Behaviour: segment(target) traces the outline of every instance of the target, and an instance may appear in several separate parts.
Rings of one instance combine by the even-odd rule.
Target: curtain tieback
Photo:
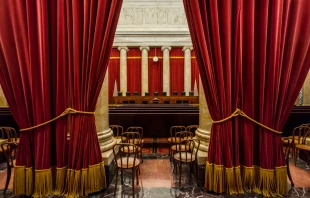
[[[94,112],[78,111],[74,109],[70,108],[67,108],[65,111],[58,116],[50,120],[45,122],[32,127],[21,129],[19,130],[21,131],[25,131],[30,130],[43,126],[52,122],[68,114],[77,114],[75,113],[82,114],[86,114],[93,115],[96,113]]]
[[[246,118],[262,127],[266,129],[275,133],[282,134],[282,132],[280,131],[275,130],[261,123],[260,123],[257,121],[248,116],[241,110],[237,108],[231,115],[221,120],[217,121],[212,120],[212,123],[216,123],[215,124],[224,122],[232,118],[240,115],[241,116]]]

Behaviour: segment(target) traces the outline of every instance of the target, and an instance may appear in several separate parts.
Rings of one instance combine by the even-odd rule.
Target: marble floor
[[[178,186],[179,177],[176,177],[174,173],[172,173],[173,168],[173,164],[171,163],[167,154],[150,153],[148,154],[144,154],[144,161],[140,166],[139,184],[135,186],[135,197],[140,198],[161,198],[178,197],[176,198],[199,197],[209,198],[216,197],[230,197],[235,198],[258,197],[262,197],[264,196],[253,193],[248,193],[241,195],[234,195],[216,194],[211,192],[207,192],[203,187],[198,187],[194,176],[188,177],[189,169],[187,166],[182,166],[181,187]],[[294,183],[295,183],[295,188],[290,188],[290,184],[286,197],[310,197],[310,169],[303,161],[298,160],[297,167],[290,163],[290,168]],[[116,197],[132,197],[131,171],[124,171],[124,185],[120,185],[120,175],[118,180]],[[0,172],[0,197],[14,197],[12,191],[12,186],[13,176],[12,178],[6,196],[2,196],[6,175],[6,171],[3,167],[3,164],[0,164],[0,169],[4,169]],[[110,198],[114,197],[115,178],[114,178],[107,190],[92,195],[89,197],[98,198]],[[57,196],[49,196],[53,198]]]

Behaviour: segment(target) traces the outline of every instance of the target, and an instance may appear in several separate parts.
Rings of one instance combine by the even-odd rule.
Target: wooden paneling
[[[159,104],[163,104],[166,102],[167,104],[167,102],[171,104],[181,103],[198,104],[199,102],[199,97],[197,96],[114,96],[111,101],[110,103],[113,104],[122,104],[126,103],[128,104],[132,103],[137,104],[142,104],[144,103],[149,104],[153,104],[157,102]]]

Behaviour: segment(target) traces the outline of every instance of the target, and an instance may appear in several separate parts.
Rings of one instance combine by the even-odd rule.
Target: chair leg
[[[11,167],[8,163],[7,171],[7,175],[5,187],[3,193],[4,196],[8,187],[11,176]]]
[[[179,189],[181,187],[181,183],[182,169],[182,164],[180,161],[179,166],[180,170],[178,171],[180,172],[179,175],[180,173],[179,180]]]
[[[133,166],[132,173],[132,191],[133,195],[132,193],[133,198],[134,198],[134,181],[135,173],[134,172],[135,168]]]
[[[136,177],[136,182],[138,186],[139,183],[138,174],[139,166],[135,169]]]
[[[115,183],[114,196],[115,198],[117,188],[118,176],[118,169],[116,166],[116,169],[115,174],[116,172],[115,176],[116,174],[115,178],[116,176]]]
[[[123,169],[121,169],[121,183],[123,186]]]

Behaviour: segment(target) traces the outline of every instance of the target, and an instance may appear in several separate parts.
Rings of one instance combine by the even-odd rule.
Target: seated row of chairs
[[[177,91],[173,91],[173,96],[177,96],[178,94],[178,92]],[[167,96],[167,92],[163,92],[162,91],[161,96]],[[194,92],[192,91],[190,91],[189,94],[189,96],[194,96]],[[186,92],[182,91],[184,92],[181,92],[181,96],[186,96]],[[131,96],[131,92],[126,92],[126,96]],[[134,92],[134,96],[139,96],[139,92]],[[150,93],[149,92],[145,92],[145,96],[150,96]],[[154,92],[154,96],[159,96],[159,93],[158,92]],[[123,94],[122,92],[118,92],[118,96],[122,96]]]

